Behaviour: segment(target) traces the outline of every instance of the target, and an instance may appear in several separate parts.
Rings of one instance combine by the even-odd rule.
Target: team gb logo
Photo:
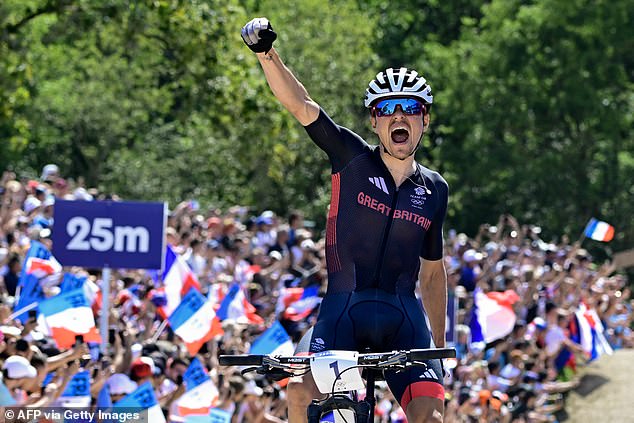
[[[410,195],[410,198],[412,203],[412,207],[420,209],[424,209],[422,207],[425,202],[426,198],[426,190],[422,187],[416,187],[414,191],[414,194]]]

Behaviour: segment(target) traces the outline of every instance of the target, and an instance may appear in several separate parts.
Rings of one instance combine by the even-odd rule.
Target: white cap
[[[315,243],[310,239],[306,239],[301,242],[300,247],[304,249],[308,249],[311,250],[316,248]]]
[[[40,180],[46,180],[49,176],[54,175],[58,176],[59,172],[59,168],[57,165],[53,164],[48,164],[44,166]]]
[[[137,384],[133,381],[126,375],[121,373],[115,373],[107,379],[106,384],[108,385],[109,391],[111,395],[125,395],[129,394],[133,392],[137,389]]]
[[[140,357],[142,353],[143,346],[137,342],[130,347],[132,355],[132,360],[134,360]]]
[[[484,256],[479,252],[473,249],[468,249],[470,250],[465,251],[463,255],[463,260],[467,263],[468,263],[481,260]]]
[[[3,364],[2,369],[7,371],[8,377],[12,379],[31,378],[35,378],[37,374],[37,370],[30,363],[25,357],[15,355],[6,359]]]
[[[532,323],[536,326],[535,327],[541,330],[543,330],[547,329],[547,322],[542,318],[538,316],[534,318]]]
[[[84,188],[82,187],[78,187],[73,193],[74,199],[78,200],[91,201],[93,200],[93,196]]]
[[[55,197],[51,195],[48,195],[42,203],[43,208],[44,207],[51,206],[55,204]]]
[[[26,214],[30,214],[33,210],[41,206],[41,201],[36,198],[32,196],[28,196],[24,202],[24,203],[23,207]]]

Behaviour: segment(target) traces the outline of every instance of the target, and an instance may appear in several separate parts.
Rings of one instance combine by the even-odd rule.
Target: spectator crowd
[[[495,225],[484,224],[473,238],[449,229],[445,238],[445,264],[448,275],[449,301],[456,307],[447,337],[457,349],[457,360],[445,360],[445,422],[554,422],[558,411],[565,407],[565,394],[579,384],[578,368],[616,349],[634,347],[631,291],[626,278],[609,263],[597,263],[581,245],[562,236],[556,241],[542,240],[539,226],[521,225],[513,216],[503,214]],[[150,381],[167,421],[186,421],[178,405],[187,388],[183,378],[193,358],[182,341],[164,321],[157,309],[162,305],[158,291],[163,281],[153,271],[113,269],[110,283],[109,334],[106,352],[84,341],[63,349],[40,328],[39,318],[18,319],[14,314],[27,252],[32,242],[37,240],[50,249],[56,199],[90,201],[119,198],[85,187],[81,180],[64,179],[56,165],[46,165],[39,179],[27,180],[5,171],[0,184],[0,359],[1,368],[0,407],[12,404],[31,407],[68,405],[62,394],[77,372],[89,371],[90,407],[104,400],[111,404],[132,393],[143,383]],[[285,313],[292,289],[315,287],[322,296],[327,288],[324,234],[315,230],[298,212],[285,216],[238,206],[227,209],[200,209],[195,201],[184,201],[171,210],[167,223],[166,242],[188,265],[197,280],[202,294],[218,305],[237,281],[260,320],[245,316],[222,320],[223,333],[207,341],[196,354],[219,392],[215,405],[232,422],[286,422],[285,381],[273,381],[253,373],[241,377],[240,369],[218,366],[218,354],[248,353],[253,340],[278,320],[295,344],[316,319],[318,306],[300,320]],[[516,321],[510,333],[489,343],[474,338],[474,297],[496,292],[509,296]],[[404,414],[383,383],[379,382],[376,422],[405,422]],[[72,268],[63,271],[86,278],[97,292],[102,284],[100,269]],[[46,296],[58,295],[60,274],[41,278],[42,289]],[[588,319],[598,340],[584,344],[578,319]],[[92,307],[98,325],[100,311],[98,302]]]

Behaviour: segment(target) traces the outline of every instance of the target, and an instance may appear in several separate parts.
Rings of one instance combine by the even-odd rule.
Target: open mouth
[[[409,132],[407,129],[403,128],[397,128],[391,131],[391,138],[394,143],[406,143],[409,137]]]

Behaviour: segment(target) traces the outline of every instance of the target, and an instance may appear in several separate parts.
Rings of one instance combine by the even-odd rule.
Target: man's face
[[[111,394],[110,397],[113,404],[124,398],[127,394]]]
[[[43,385],[43,383],[46,377],[48,372],[46,363],[43,365],[36,368],[37,372],[37,377],[25,379],[30,382],[24,384],[24,389],[30,392],[38,392]]]
[[[371,123],[374,131],[379,137],[383,145],[392,156],[400,159],[404,159],[412,154],[423,134],[427,130],[429,123],[429,114],[405,114],[401,106],[396,106],[395,112],[388,116],[379,116],[373,111],[371,117]]]
[[[36,378],[28,378],[24,378],[8,379],[8,378],[4,381],[6,386],[10,389],[18,389],[29,390],[36,382]]]
[[[180,376],[184,375],[188,367],[182,364],[178,363],[170,367],[168,377],[174,381]]]

